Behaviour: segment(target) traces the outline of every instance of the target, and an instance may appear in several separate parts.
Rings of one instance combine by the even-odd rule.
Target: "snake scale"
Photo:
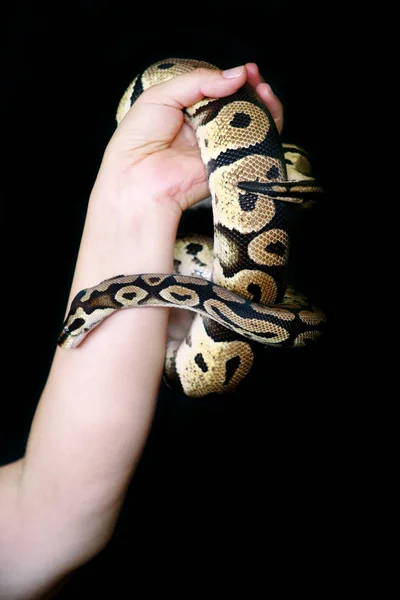
[[[271,114],[249,85],[245,84],[240,90],[231,96],[219,99],[206,98],[185,110],[195,132],[208,178],[214,223],[214,239],[210,241],[201,236],[177,237],[175,252],[175,274],[152,273],[116,276],[79,292],[73,300],[58,341],[60,347],[73,348],[79,345],[88,333],[116,310],[144,306],[177,307],[195,312],[188,336],[181,342],[170,342],[166,349],[165,379],[172,386],[177,386],[188,396],[200,397],[212,393],[232,392],[248,374],[253,364],[256,350],[262,345],[283,346],[302,346],[317,339],[323,330],[325,314],[310,304],[305,297],[287,286],[286,280],[289,243],[287,202],[306,204],[322,191],[310,173],[307,156],[299,147],[283,145]],[[118,124],[142,91],[153,85],[200,67],[218,68],[206,62],[188,59],[164,59],[150,66],[134,79],[121,99],[117,112]]]

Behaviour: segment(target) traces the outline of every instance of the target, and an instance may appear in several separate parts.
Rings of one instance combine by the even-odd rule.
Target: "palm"
[[[149,177],[148,181],[152,181],[153,192],[166,199],[176,202],[183,211],[208,195],[208,188],[206,172],[201,157],[196,137],[192,127],[185,121],[168,147],[147,157],[142,164],[143,175],[147,178],[153,172],[155,177]]]
[[[110,142],[108,155],[117,157],[117,167],[122,185],[127,190],[135,188],[142,197],[152,197],[164,203],[171,203],[183,211],[209,195],[206,171],[201,158],[196,136],[187,118],[182,111],[183,104],[176,101],[170,96],[163,102],[156,96],[151,95],[158,86],[153,86],[141,95],[123,119]],[[282,126],[282,106],[279,101],[262,81],[255,63],[247,63],[246,68],[248,82],[256,89],[260,97],[267,105],[274,117],[279,130]]]
[[[167,96],[163,103],[158,96],[150,96],[153,87],[141,96],[134,104],[118,127],[108,147],[108,155],[117,167],[119,185],[127,191],[128,204],[132,201],[131,189],[135,189],[135,201],[140,202],[149,197],[164,204],[171,204],[181,212],[209,195],[206,171],[202,161],[195,133],[182,111],[182,106],[190,106],[174,100],[174,96]],[[281,131],[283,121],[282,106],[269,87],[262,81],[255,63],[247,63],[246,68],[248,81],[256,90],[261,99],[265,102],[274,118],[279,131]],[[182,319],[185,311],[171,311],[169,333],[172,339],[179,340],[184,339],[190,325]]]

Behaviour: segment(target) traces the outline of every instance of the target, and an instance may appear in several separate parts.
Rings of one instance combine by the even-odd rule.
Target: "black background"
[[[337,554],[345,536],[347,549],[352,534],[342,528],[352,509],[349,494],[354,478],[349,430],[355,414],[352,393],[351,344],[343,344],[343,288],[352,274],[351,244],[342,214],[351,204],[348,169],[353,148],[345,142],[349,116],[345,89],[338,93],[338,83],[351,69],[351,57],[344,52],[345,27],[329,10],[284,2],[270,2],[242,8],[233,4],[165,6],[140,6],[133,2],[85,1],[60,5],[23,2],[8,11],[2,83],[2,151],[3,307],[3,369],[10,386],[5,394],[0,446],[2,463],[22,457],[30,424],[49,369],[68,294],[90,191],[105,147],[115,127],[114,115],[119,99],[136,73],[156,60],[171,57],[194,57],[227,68],[250,61],[257,62],[263,75],[285,106],[284,140],[298,143],[312,152],[315,168],[327,192],[311,215],[298,219],[293,236],[296,276],[301,285],[328,314],[329,328],[319,345],[305,350],[265,352],[250,382],[233,397],[188,399],[162,386],[154,425],[125,503],[114,538],[104,551],[74,576],[61,593],[61,598],[75,598],[104,591],[117,598],[142,590],[185,594],[188,598],[203,584],[211,592],[244,590],[247,598],[255,595],[251,588],[266,590],[273,584],[316,591],[322,579],[335,585],[336,573],[346,569]]]

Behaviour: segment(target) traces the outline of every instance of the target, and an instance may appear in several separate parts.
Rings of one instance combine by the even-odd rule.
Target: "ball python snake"
[[[213,243],[201,236],[177,237],[175,252],[175,274],[147,273],[112,277],[91,288],[80,291],[73,300],[58,341],[60,348],[72,348],[78,346],[90,331],[116,310],[144,306],[176,307],[196,312],[189,333],[182,342],[169,343],[166,350],[165,379],[171,386],[177,386],[188,396],[200,397],[212,393],[232,392],[248,374],[253,364],[256,350],[262,345],[283,346],[302,346],[317,339],[323,329],[326,314],[310,304],[305,297],[287,286],[286,276],[289,246],[287,203],[308,204],[322,189],[311,176],[306,154],[297,146],[283,146],[273,118],[264,104],[249,85],[245,85],[233,95],[219,99],[207,98],[184,110],[196,134],[207,175],[212,202],[214,233]],[[139,95],[151,86],[200,67],[218,68],[208,63],[189,59],[165,59],[151,65],[132,81],[119,103],[116,117],[118,124]]]

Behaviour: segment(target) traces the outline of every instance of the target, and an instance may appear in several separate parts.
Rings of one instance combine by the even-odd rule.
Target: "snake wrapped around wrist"
[[[199,235],[177,237],[175,251],[175,273],[167,274],[149,273],[116,276],[79,292],[73,300],[58,341],[60,347],[73,348],[79,345],[90,331],[117,310],[146,306],[177,307],[195,312],[188,335],[182,342],[169,342],[166,350],[165,379],[170,385],[179,387],[187,396],[201,397],[211,393],[232,392],[248,376],[260,345],[300,347],[317,340],[324,328],[325,314],[287,284],[287,267],[289,251],[288,203],[309,204],[323,191],[311,175],[307,153],[297,146],[283,144],[269,110],[249,85],[245,85],[234,94],[220,99],[207,98],[184,110],[196,134],[207,175],[212,202],[213,224],[213,240]],[[200,67],[216,69],[212,64],[190,59],[165,59],[153,64],[134,79],[121,99],[117,112],[118,123],[142,92],[151,86]]]

